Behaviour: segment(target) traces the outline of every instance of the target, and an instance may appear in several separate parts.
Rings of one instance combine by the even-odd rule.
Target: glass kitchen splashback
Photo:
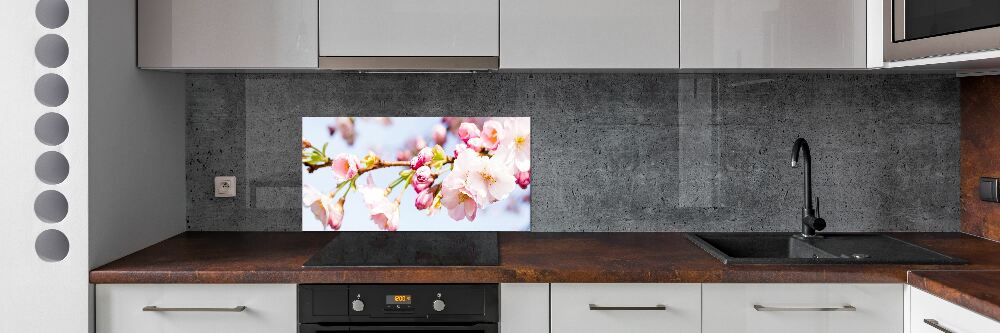
[[[302,117],[302,230],[369,231],[530,231],[530,185],[531,181],[530,148],[530,117]]]

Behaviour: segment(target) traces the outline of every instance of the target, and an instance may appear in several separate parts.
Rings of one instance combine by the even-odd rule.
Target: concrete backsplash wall
[[[532,116],[532,230],[540,231],[798,231],[802,196],[802,170],[790,168],[791,143],[799,136],[809,139],[813,155],[814,193],[821,198],[821,214],[829,223],[828,231],[958,231],[959,222],[959,80],[951,76],[842,74],[191,74],[187,78],[187,220],[189,230],[258,230],[293,231],[301,229],[300,116]],[[221,175],[237,176],[237,198],[213,198],[212,178]]]

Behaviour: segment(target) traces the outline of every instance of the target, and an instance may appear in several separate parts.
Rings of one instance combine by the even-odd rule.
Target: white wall
[[[184,231],[186,226],[184,74],[138,70],[136,64],[135,1],[90,0],[90,81],[90,175],[90,267],[94,268]]]
[[[185,230],[184,129],[184,75],[140,71],[135,68],[134,1],[105,0],[41,0],[69,7],[68,19],[61,25],[45,27],[36,18],[36,1],[6,1],[0,11],[0,31],[4,31],[0,60],[0,161],[0,255],[0,332],[85,332],[91,328],[92,304],[88,276],[88,270]],[[67,41],[68,53],[65,63],[45,67],[35,56],[36,42],[45,34],[57,34]],[[45,74],[60,75],[69,87],[66,101],[47,106],[34,97],[36,81]],[[70,129],[64,141],[44,143],[35,135],[36,122],[46,112],[63,116]],[[46,222],[35,213],[35,201],[43,191],[57,191],[66,197],[66,218]],[[64,180],[44,182],[36,174],[36,161],[43,153],[63,155],[69,166]],[[63,234],[69,243],[65,257],[45,261],[36,250],[36,238],[49,230]]]
[[[88,54],[87,31],[87,2],[83,0],[67,0],[69,11],[68,21],[52,30],[43,26],[35,19],[36,1],[4,1],[0,13],[0,30],[3,34],[0,50],[0,199],[0,309],[0,332],[85,332],[89,318],[88,281],[88,161],[87,72]],[[69,53],[66,62],[55,68],[44,67],[34,57],[35,42],[45,34],[58,34],[67,41]],[[50,73],[64,77],[70,92],[65,102],[54,107],[43,106],[34,96],[34,87],[38,77]],[[45,145],[36,138],[34,128],[36,121],[46,112],[55,112],[65,117],[69,126],[68,138],[54,146]],[[44,190],[57,190],[65,196],[68,209],[65,218],[56,223],[42,222],[33,209],[36,197]],[[52,185],[43,183],[35,174],[36,159],[43,153],[51,151],[63,154],[70,165],[65,180]],[[59,261],[44,261],[35,251],[36,237],[49,228],[65,234],[69,246],[67,255]]]

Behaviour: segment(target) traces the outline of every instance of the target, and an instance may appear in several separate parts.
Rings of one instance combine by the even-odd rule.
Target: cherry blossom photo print
[[[302,119],[303,231],[530,231],[530,186],[531,182],[530,133],[530,117],[307,117]]]

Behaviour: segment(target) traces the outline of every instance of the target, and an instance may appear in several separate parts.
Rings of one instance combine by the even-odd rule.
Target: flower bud
[[[434,176],[431,170],[428,166],[422,166],[416,170],[412,178],[411,182],[415,191],[418,193],[422,192],[433,184],[434,180]]]
[[[447,134],[447,130],[444,126],[440,124],[436,124],[432,130],[432,138],[435,144],[439,145],[443,145],[445,143]]]
[[[411,161],[411,169],[416,170],[428,164],[433,158],[433,148],[425,147],[419,151],[417,155]]]
[[[478,127],[473,123],[463,122],[459,127],[458,131],[458,135],[462,141],[467,143],[470,139],[474,138],[478,138],[480,135],[480,131]]]
[[[531,180],[530,173],[530,171],[521,171],[523,172],[518,172],[515,174],[516,182],[522,189],[526,189],[530,184]]]
[[[415,200],[415,206],[417,210],[423,210],[429,208],[432,204],[434,200],[434,196],[432,189],[425,189],[418,194]]]

